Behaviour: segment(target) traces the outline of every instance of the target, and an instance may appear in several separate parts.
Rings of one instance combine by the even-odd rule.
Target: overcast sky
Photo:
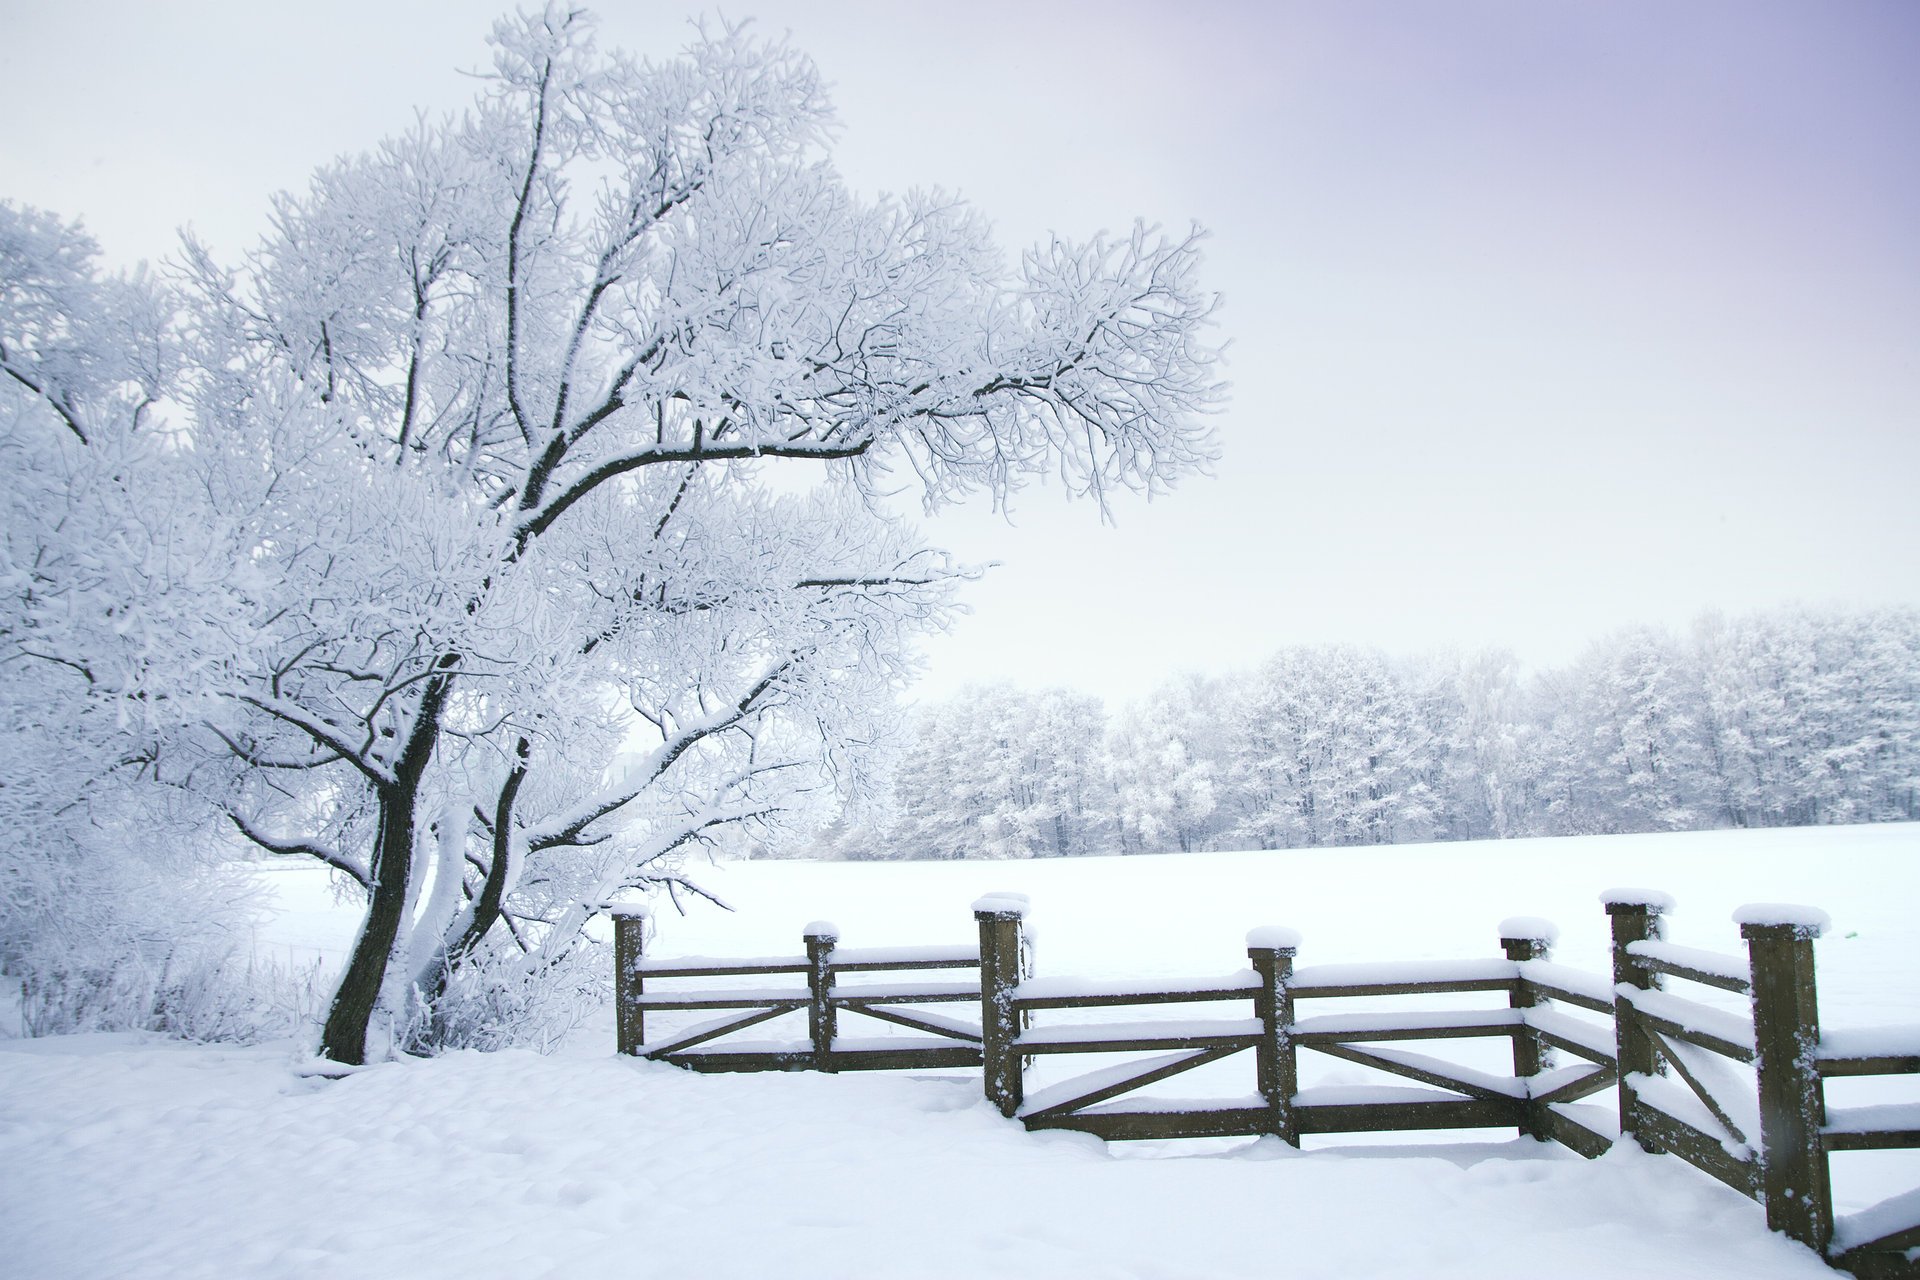
[[[1629,622],[1682,626],[1707,608],[1735,612],[1786,603],[1920,603],[1920,3],[1903,0],[1314,3],[757,2],[726,9],[792,35],[831,80],[845,131],[835,159],[863,191],[939,185],[971,197],[1010,244],[1128,226],[1134,217],[1211,229],[1205,280],[1222,294],[1234,387],[1218,470],[1152,503],[1119,503],[1114,526],[1040,488],[1019,497],[1011,521],[970,509],[925,522],[932,539],[996,569],[969,593],[974,613],[928,647],[927,697],[1000,677],[1130,698],[1179,670],[1245,667],[1283,644],[1345,640],[1399,651],[1498,643],[1538,666],[1569,661],[1587,640]],[[468,100],[496,3],[0,1],[0,196],[82,217],[114,262],[163,257],[185,223],[231,254],[257,234],[270,191],[301,186],[317,163]],[[603,11],[603,43],[662,53],[683,42],[687,8],[627,0]]]

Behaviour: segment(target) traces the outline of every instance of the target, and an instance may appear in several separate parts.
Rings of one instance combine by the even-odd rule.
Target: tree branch
[[[375,762],[364,757],[361,752],[343,739],[333,727],[309,715],[304,709],[277,699],[268,699],[245,693],[232,695],[270,716],[294,727],[337,755],[376,785],[391,786],[396,780],[393,774]]]
[[[68,404],[29,377],[5,357],[4,349],[0,347],[0,367],[12,378],[44,401],[79,440],[84,445],[90,445],[90,440],[78,419],[77,412]]]
[[[515,531],[515,555],[522,553],[532,540],[554,524],[566,510],[607,482],[623,474],[666,463],[702,463],[744,460],[763,457],[827,461],[857,458],[868,452],[874,441],[870,438],[854,445],[756,443],[718,446],[704,443],[674,448],[650,447],[608,459],[584,474],[551,500],[521,519]]]
[[[227,809],[226,815],[239,832],[251,842],[271,853],[286,856],[306,856],[314,858],[347,875],[369,893],[372,889],[371,879],[367,872],[345,855],[313,841],[297,840],[277,840],[262,833],[236,812]]]

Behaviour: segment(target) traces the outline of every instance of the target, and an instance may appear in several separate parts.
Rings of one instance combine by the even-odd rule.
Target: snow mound
[[[1551,944],[1558,940],[1560,933],[1559,927],[1552,921],[1537,916],[1514,916],[1502,920],[1498,927],[1502,939],[1533,940]]]
[[[1670,895],[1660,890],[1629,887],[1617,887],[1601,892],[1600,901],[1607,905],[1641,905],[1661,914],[1673,911],[1675,903]]]
[[[1828,912],[1808,906],[1783,903],[1749,903],[1738,907],[1732,914],[1733,923],[1743,926],[1761,926],[1778,925],[1791,926],[1813,937],[1818,937],[1832,925]]]

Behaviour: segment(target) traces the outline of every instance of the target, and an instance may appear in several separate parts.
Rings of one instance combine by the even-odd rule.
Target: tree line
[[[1684,637],[1641,626],[1605,637],[1569,667],[1526,674],[1512,654],[1496,650],[1399,658],[1355,646],[1288,647],[1254,670],[1216,678],[1180,677],[1110,714],[1098,698],[1070,691],[983,687],[915,711],[895,761],[888,803],[834,825],[815,850],[841,858],[985,858],[1344,846],[1557,835],[1920,820],[1920,611],[1792,609],[1733,618],[1704,617]]]

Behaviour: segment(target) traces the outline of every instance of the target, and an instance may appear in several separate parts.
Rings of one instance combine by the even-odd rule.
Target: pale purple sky
[[[794,35],[833,83],[845,130],[835,158],[857,188],[940,185],[972,197],[1011,243],[1127,226],[1135,215],[1212,229],[1206,280],[1225,295],[1235,397],[1219,421],[1224,461],[1159,502],[1119,504],[1117,528],[1039,488],[1018,499],[1012,526],[983,510],[948,513],[925,527],[964,559],[1003,562],[970,596],[975,612],[929,646],[928,696],[996,677],[1130,698],[1175,671],[1249,665],[1283,643],[1351,640],[1396,650],[1503,643],[1534,664],[1557,664],[1612,627],[1799,602],[1920,603],[1920,5],[1907,0],[1630,0],[1403,3],[902,3],[769,0],[727,8]],[[183,222],[231,252],[258,230],[269,191],[300,184],[320,161],[469,97],[493,3],[160,3],[0,0],[0,195],[83,217],[114,259],[162,256]],[[685,8],[629,2],[603,11],[603,43],[661,52],[681,42]]]

